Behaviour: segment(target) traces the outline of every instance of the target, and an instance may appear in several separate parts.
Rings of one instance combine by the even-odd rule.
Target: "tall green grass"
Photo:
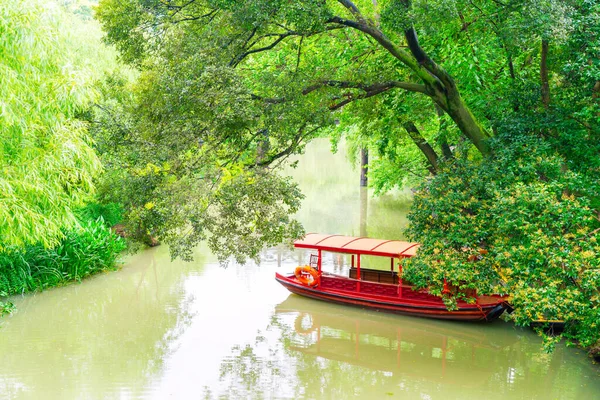
[[[117,203],[112,203],[102,204],[93,202],[95,203],[89,203],[75,212],[75,213],[79,220],[84,221],[94,221],[101,217],[107,226],[111,227],[121,222],[123,213],[123,207]]]
[[[116,262],[120,252],[126,248],[124,240],[111,231],[101,214],[95,219],[90,218],[94,213],[81,213],[79,226],[66,232],[64,237],[54,248],[47,248],[40,244],[27,246],[22,248],[10,248],[6,251],[0,253],[0,298],[12,295],[41,290],[73,281],[79,281],[84,278],[95,273],[116,268]]]

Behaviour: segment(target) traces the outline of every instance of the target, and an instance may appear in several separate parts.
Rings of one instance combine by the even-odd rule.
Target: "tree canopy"
[[[297,209],[300,195],[292,182],[278,176],[276,166],[318,134],[342,135],[375,151],[371,169],[374,185],[380,192],[405,183],[410,176],[424,181],[415,198],[409,235],[424,244],[416,260],[405,268],[405,275],[414,283],[441,293],[444,279],[457,287],[510,293],[518,308],[514,319],[524,324],[536,319],[563,319],[573,322],[568,334],[589,345],[598,339],[599,265],[598,229],[600,132],[599,5],[597,0],[433,0],[241,1],[227,0],[102,0],[97,14],[107,34],[107,40],[117,46],[123,60],[137,67],[142,75],[123,99],[124,83],[109,81],[106,90],[116,93],[114,102],[106,105],[97,133],[101,153],[113,168],[103,192],[126,203],[136,232],[160,234],[182,252],[205,237],[220,257],[256,255],[260,246],[299,235],[301,230],[287,215]],[[119,182],[127,182],[127,190],[116,188]]]

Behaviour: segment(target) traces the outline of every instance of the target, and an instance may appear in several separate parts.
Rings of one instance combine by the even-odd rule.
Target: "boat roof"
[[[294,242],[295,248],[306,248],[341,253],[358,254],[399,258],[404,257],[411,257],[415,255],[420,245],[416,243],[394,240],[374,239],[372,238],[313,233],[308,233],[304,238]]]

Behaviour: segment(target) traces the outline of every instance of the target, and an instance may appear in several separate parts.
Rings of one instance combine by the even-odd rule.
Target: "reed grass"
[[[99,210],[94,206],[81,213],[79,226],[64,233],[64,237],[55,247],[47,248],[41,244],[31,245],[19,248],[14,247],[0,253],[0,298],[12,295],[41,290],[74,281],[78,281],[90,275],[103,271],[115,269],[119,253],[126,248],[124,240],[111,231],[100,212],[93,212],[89,210]],[[4,309],[2,303],[0,303],[0,309]],[[113,213],[111,218],[116,217]]]

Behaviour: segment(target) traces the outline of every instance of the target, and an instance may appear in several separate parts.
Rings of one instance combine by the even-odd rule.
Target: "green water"
[[[500,321],[490,324],[464,324],[418,319],[332,305],[291,295],[273,279],[275,271],[290,272],[299,262],[306,263],[306,253],[279,248],[265,250],[261,264],[220,266],[206,248],[198,247],[194,263],[171,262],[167,248],[159,247],[128,257],[121,271],[97,276],[78,284],[14,299],[19,312],[2,320],[0,327],[0,399],[399,399],[600,399],[600,371],[580,350],[559,346],[551,356],[540,351],[540,340],[535,334]],[[297,170],[292,171],[307,197],[298,216],[308,231],[400,239],[410,201],[408,193],[397,193],[377,199],[367,198],[358,189],[359,172],[352,169],[342,153],[331,157],[326,141],[309,146]],[[341,270],[347,260],[328,253],[325,268]]]

